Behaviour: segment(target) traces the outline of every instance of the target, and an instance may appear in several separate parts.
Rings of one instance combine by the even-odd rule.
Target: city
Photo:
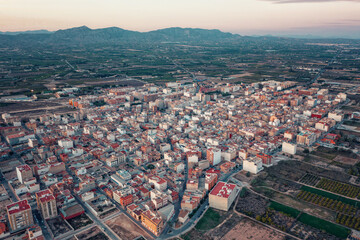
[[[2,114],[1,176],[2,182],[2,237],[27,235],[32,239],[86,239],[90,237],[98,239],[166,239],[181,236],[186,239],[197,238],[191,229],[204,221],[212,212],[225,214],[230,211],[237,211],[236,218],[249,218],[272,226],[275,235],[288,235],[296,239],[306,232],[315,236],[336,239],[341,236],[328,230],[310,233],[314,230],[291,231],[280,225],[274,225],[261,220],[261,213],[255,214],[252,209],[262,195],[278,206],[271,210],[282,215],[282,203],[274,195],[275,191],[284,192],[281,188],[273,190],[264,183],[273,174],[269,170],[285,174],[278,167],[286,167],[285,163],[308,165],[308,170],[298,177],[296,172],[281,179],[286,192],[292,189],[299,198],[309,201],[304,195],[319,189],[326,189],[323,193],[334,192],[333,196],[343,196],[346,210],[354,213],[340,212],[336,215],[355,216],[360,209],[347,202],[360,197],[360,186],[357,180],[341,184],[351,187],[353,191],[337,192],[326,186],[326,181],[335,182],[345,174],[323,175],[323,171],[336,172],[336,166],[324,165],[320,158],[327,158],[329,154],[319,149],[330,149],[339,154],[334,160],[340,165],[344,161],[356,164],[359,159],[359,141],[352,147],[342,141],[342,133],[333,133],[338,128],[356,133],[358,129],[345,124],[357,124],[360,113],[342,110],[352,102],[348,96],[356,96],[360,87],[355,85],[341,86],[341,90],[334,94],[317,82],[320,75],[316,75],[312,84],[300,85],[291,81],[267,81],[249,84],[214,83],[210,81],[185,80],[167,83],[163,86],[148,84],[138,87],[115,87],[98,89],[97,94],[75,96],[79,88],[68,88],[61,91],[71,92],[69,97],[59,97],[58,101],[66,102],[74,111],[65,114],[47,113],[31,117],[27,115],[14,116],[7,113]],[[350,226],[355,231],[360,227],[356,224]],[[252,203],[244,206],[248,197]],[[255,212],[267,206],[265,202]],[[352,170],[354,177],[358,174],[357,170]],[[347,237],[350,232],[344,228]],[[311,157],[318,155],[319,159]]]
[[[134,1],[98,0],[12,0],[0,2],[0,240],[360,240],[360,0],[138,0]]]

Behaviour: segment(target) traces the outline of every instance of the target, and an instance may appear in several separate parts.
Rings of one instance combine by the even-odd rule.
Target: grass
[[[334,194],[317,189],[306,186],[302,186],[301,189],[302,190],[317,194],[328,198],[331,199],[341,201],[348,204],[358,207],[360,207],[360,202],[355,200],[350,199]]]
[[[331,234],[343,239],[346,239],[350,232],[350,230],[344,227],[338,225],[319,218],[310,215],[305,213],[302,213],[298,220],[303,223],[319,229],[321,229]]]
[[[206,231],[212,229],[218,225],[219,223],[220,225],[221,215],[212,208],[209,208],[204,215],[199,221],[196,225],[195,228],[198,230],[204,230]]]
[[[87,215],[83,214],[81,215],[66,221],[69,223],[75,230],[76,230],[93,223],[93,222]]]
[[[343,123],[346,125],[347,125],[355,127],[360,127],[360,121],[354,121],[348,120]]]
[[[300,211],[291,207],[281,204],[277,202],[271,201],[270,205],[269,207],[277,211],[282,212],[288,214],[293,217],[296,218],[300,213]]]
[[[4,107],[9,106],[17,103],[12,103],[0,102],[0,107]]]

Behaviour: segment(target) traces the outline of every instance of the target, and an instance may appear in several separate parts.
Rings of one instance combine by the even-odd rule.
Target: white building
[[[221,210],[226,211],[228,211],[231,205],[234,201],[236,197],[239,192],[237,187],[235,184],[231,184],[223,182],[219,182],[212,190],[209,195],[209,203],[210,207]]]
[[[221,161],[221,149],[217,148],[209,148],[207,151],[207,159],[210,163],[212,165],[216,165],[220,163]]]
[[[287,142],[283,142],[282,145],[282,151],[285,153],[292,154],[292,155],[296,154],[296,150],[297,148],[296,144],[292,144]]]
[[[67,148],[71,148],[75,147],[73,145],[73,141],[69,139],[60,139],[62,140],[58,140],[58,144],[60,147]]]
[[[328,114],[328,118],[332,119],[338,122],[341,122],[343,119],[343,115],[339,113],[333,112],[329,112]]]
[[[257,158],[249,158],[251,159],[244,160],[243,163],[243,170],[251,173],[256,174],[262,170],[263,170],[262,161],[261,159]]]

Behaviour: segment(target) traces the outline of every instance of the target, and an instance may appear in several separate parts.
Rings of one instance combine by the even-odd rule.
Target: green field
[[[302,186],[301,189],[302,190],[310,192],[326,197],[330,199],[337,200],[342,202],[345,203],[358,207],[360,207],[360,202],[355,200],[350,199],[334,194],[317,189],[306,186]]]
[[[281,204],[277,202],[271,201],[270,205],[269,207],[277,211],[279,211],[288,214],[293,217],[296,218],[300,213],[300,211],[291,207],[289,207],[285,205]]]
[[[360,121],[354,121],[348,120],[344,122],[344,125],[347,125],[356,127],[360,127]]]
[[[0,107],[6,107],[14,104],[16,103],[12,103],[0,102]]]
[[[217,226],[220,222],[221,218],[220,214],[211,208],[209,208],[204,215],[199,221],[196,225],[195,228],[198,230],[209,230]]]
[[[350,230],[344,227],[338,225],[319,218],[309,215],[305,213],[302,213],[298,220],[303,223],[319,229],[321,229],[331,234],[343,239],[346,239],[350,232]]]

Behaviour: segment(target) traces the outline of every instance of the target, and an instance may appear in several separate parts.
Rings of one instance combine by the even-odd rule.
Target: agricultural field
[[[236,206],[236,210],[251,217],[255,215],[255,219],[263,223],[276,228],[282,231],[292,234],[297,237],[302,238],[306,236],[310,239],[344,239],[349,234],[349,230],[336,224],[308,214],[302,211],[301,207],[298,209],[270,200],[268,200],[260,196],[249,191],[246,196],[239,198]],[[250,201],[254,202],[257,207],[257,211],[251,207],[246,207],[246,205],[251,205]],[[332,231],[331,227],[327,227],[332,225],[336,232]],[[325,226],[320,226],[322,224]]]
[[[316,217],[310,215],[305,213],[302,213],[298,219],[301,222],[316,228],[321,229],[327,232],[328,233],[340,238],[343,239],[347,238],[350,232],[350,230],[344,227],[335,224]]]
[[[309,174],[315,175],[319,177],[324,177],[338,181],[344,182],[348,182],[351,176],[345,173],[340,172],[335,170],[326,169],[322,167],[318,167],[308,163],[299,161],[291,160],[293,161],[281,161],[275,166],[270,167],[266,169],[266,173],[270,176],[277,179],[284,179],[296,182],[298,182],[304,175]]]
[[[304,184],[307,185],[314,186],[320,181],[320,177],[310,174],[307,174],[301,178],[299,182]]]
[[[330,209],[337,212],[338,213],[340,213],[348,215],[353,216],[358,214],[359,210],[358,208],[352,205],[344,203],[341,201],[336,200],[329,198],[313,193],[301,190],[299,194],[297,196],[298,199],[315,204],[316,205]]]
[[[316,186],[316,187],[332,192],[345,196],[352,198],[359,198],[360,194],[360,187],[355,186],[348,184],[343,183],[328,179],[323,178],[320,181]]]
[[[348,215],[340,213],[337,215],[336,222],[337,223],[343,225],[347,227],[355,229],[359,231],[360,231],[360,217],[352,215]]]
[[[236,211],[240,212],[252,217],[261,216],[265,214],[269,201],[266,199],[258,195],[251,192],[247,192],[243,198],[239,198],[239,199],[235,207]]]
[[[299,190],[301,187],[301,185],[297,183],[283,178],[279,178],[271,174],[262,174],[264,175],[260,175],[253,181],[252,182],[252,186],[256,187],[257,186],[262,186],[274,189],[275,190],[281,192],[290,192]]]
[[[260,221],[268,225],[272,226],[285,232],[289,232],[296,219],[289,214],[279,211],[277,211],[269,207],[269,208],[266,209],[265,214],[256,216],[256,220]]]
[[[273,201],[271,201],[269,208],[273,209],[277,211],[280,211],[284,213],[288,214],[293,217],[295,218],[301,213],[298,210],[287,206]]]

